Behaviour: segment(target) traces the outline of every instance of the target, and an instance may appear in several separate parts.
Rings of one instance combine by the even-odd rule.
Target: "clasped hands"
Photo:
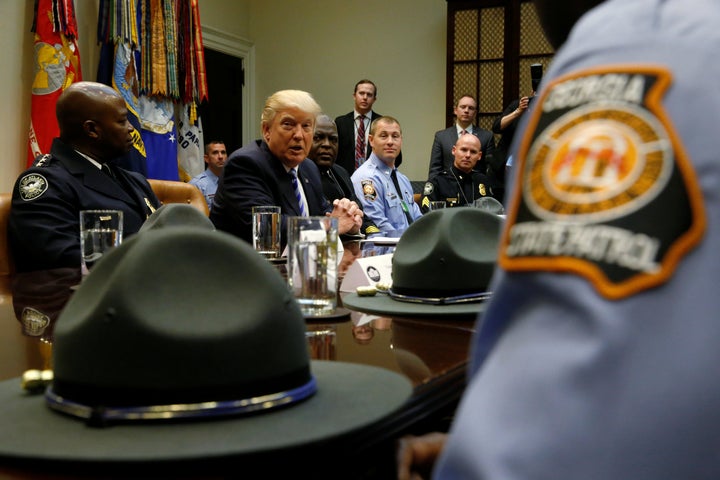
[[[358,234],[362,225],[363,213],[357,203],[346,198],[336,199],[333,202],[333,211],[325,215],[338,218],[338,234]]]

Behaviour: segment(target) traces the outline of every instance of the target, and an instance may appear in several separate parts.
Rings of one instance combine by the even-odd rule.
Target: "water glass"
[[[338,237],[337,218],[324,217],[289,217],[288,222],[288,283],[305,316],[320,316],[334,313],[337,303],[337,264]]]
[[[281,254],[280,250],[281,242],[280,227],[281,229],[281,208],[278,206],[256,206],[252,208],[252,229],[253,247],[258,253],[267,258],[278,258]]]
[[[81,271],[85,276],[96,262],[108,251],[117,246],[122,242],[123,230],[123,212],[119,210],[84,210],[80,212],[80,235],[81,257]]]

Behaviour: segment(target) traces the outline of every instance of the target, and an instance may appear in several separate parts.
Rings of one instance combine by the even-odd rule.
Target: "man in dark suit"
[[[347,198],[360,204],[356,197],[350,177],[346,169],[336,164],[336,160],[338,148],[338,135],[336,125],[329,116],[322,114],[317,117],[316,122],[313,143],[308,156],[318,167],[321,174],[323,191],[326,198],[330,201],[336,199]],[[364,215],[361,233],[367,236],[381,232],[368,216]]]
[[[474,169],[493,178],[495,167],[493,163],[495,148],[494,136],[492,132],[472,125],[477,113],[477,101],[472,95],[462,95],[453,110],[456,117],[456,123],[449,128],[436,132],[432,147],[429,168],[428,179],[450,168],[454,162],[454,157],[452,153],[452,149],[461,134],[470,133],[479,138],[482,146],[482,156]]]
[[[377,97],[377,87],[371,80],[363,79],[356,83],[353,94],[354,102],[354,110],[346,114],[335,118],[335,123],[337,127],[339,140],[336,164],[341,166],[351,175],[358,166],[368,158],[371,152],[371,148],[368,141],[368,136],[371,122],[382,115],[373,111],[372,107]],[[364,134],[361,140],[364,147],[363,155],[356,159],[356,149],[358,142],[357,134],[361,116],[364,123]]]
[[[331,204],[323,194],[321,179],[317,166],[311,161],[305,161],[311,146],[316,116],[320,113],[320,107],[308,92],[296,90],[285,90],[274,93],[267,99],[261,118],[262,138],[233,152],[228,159],[216,193],[210,217],[217,229],[231,233],[251,243],[252,239],[252,206],[276,205],[281,207],[281,241],[283,249],[287,241],[287,218],[291,216],[321,216],[329,213],[338,219],[338,234],[359,234],[363,215],[357,204],[345,198],[336,200]],[[295,189],[293,175],[297,178],[299,193]]]
[[[111,87],[96,82],[78,82],[69,86],[58,99],[55,107],[61,135],[53,140],[50,153],[36,159],[33,166],[19,176],[14,187],[8,227],[8,239],[16,271],[22,272],[81,266],[79,214],[81,210],[119,210],[123,212],[123,237],[127,238],[138,231],[145,220],[160,204],[147,180],[139,173],[126,171],[113,163],[132,149],[134,128],[128,120],[128,112],[123,98]]]

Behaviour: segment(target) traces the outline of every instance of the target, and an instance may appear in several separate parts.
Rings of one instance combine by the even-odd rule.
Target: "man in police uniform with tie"
[[[119,210],[123,212],[123,234],[125,238],[137,232],[145,220],[160,204],[147,180],[139,173],[127,171],[115,165],[115,161],[130,151],[135,137],[139,135],[128,120],[126,106],[122,97],[111,87],[96,82],[78,82],[69,86],[58,99],[55,108],[61,135],[52,142],[51,153],[37,158],[33,166],[20,175],[14,186],[8,229],[9,244],[16,271],[21,272],[66,267],[81,267],[79,214],[81,210],[102,209]]]
[[[402,144],[402,132],[398,120],[389,116],[384,116],[372,122],[370,129],[369,140],[373,150],[369,158],[351,177],[356,196],[360,200],[364,214],[372,219],[381,232],[390,237],[398,237],[416,220],[423,215],[414,200],[412,187],[409,179],[397,170],[397,161]]]

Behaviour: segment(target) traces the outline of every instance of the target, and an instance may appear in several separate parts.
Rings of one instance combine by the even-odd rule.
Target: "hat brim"
[[[394,299],[387,295],[379,294],[372,296],[360,296],[355,293],[348,293],[341,298],[343,306],[368,313],[396,316],[408,316],[459,317],[463,316],[475,318],[479,313],[484,311],[487,303],[483,301],[477,302],[440,305],[405,302]]]
[[[101,428],[87,426],[84,421],[55,412],[46,406],[43,395],[30,395],[22,392],[19,378],[0,382],[0,402],[3,406],[3,415],[0,421],[0,458],[36,466],[44,462],[70,462],[155,463],[233,458],[309,446],[315,443],[323,443],[370,425],[397,410],[409,397],[412,391],[411,383],[406,377],[386,369],[365,365],[331,361],[312,361],[311,368],[318,382],[318,392],[305,401],[286,408],[254,415],[190,421],[119,424]]]

